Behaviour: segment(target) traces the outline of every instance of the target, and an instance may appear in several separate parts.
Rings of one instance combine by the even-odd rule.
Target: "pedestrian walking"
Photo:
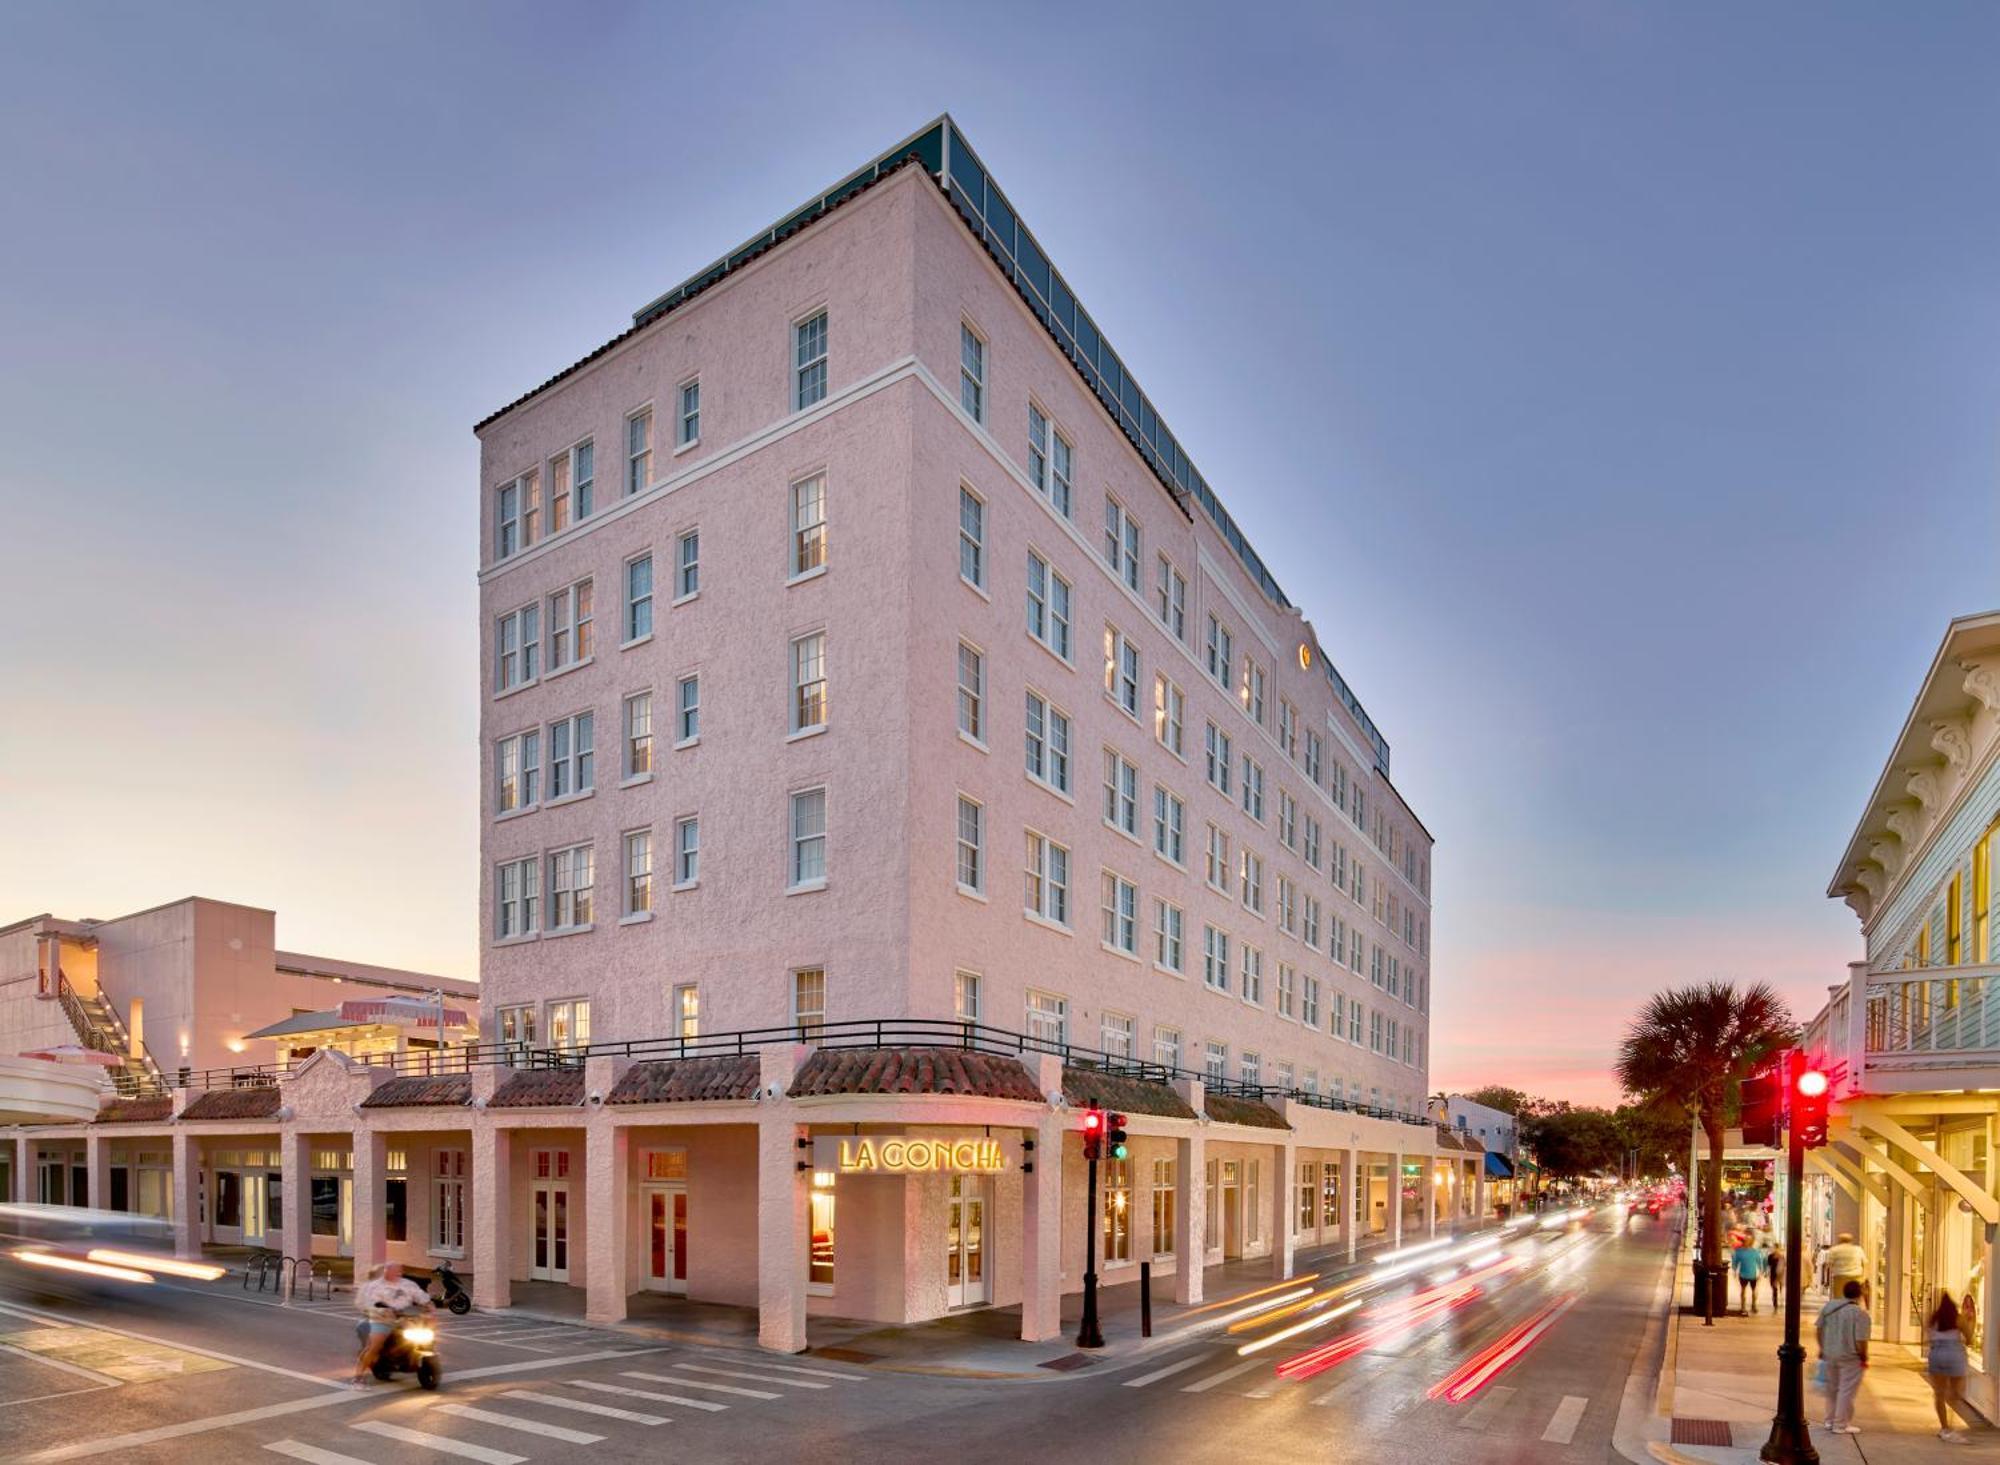
[[[1867,1265],[1866,1255],[1856,1243],[1852,1233],[1841,1232],[1835,1245],[1826,1249],[1821,1255],[1821,1263],[1825,1276],[1829,1300],[1837,1301],[1845,1295],[1845,1283],[1851,1280],[1861,1284]],[[1867,1288],[1863,1282],[1863,1292],[1858,1295],[1865,1297]]]
[[[1732,1259],[1740,1290],[1742,1306],[1739,1311],[1743,1316],[1757,1313],[1758,1285],[1765,1271],[1765,1254],[1754,1235],[1746,1233],[1739,1236]]]
[[[1832,1433],[1859,1434],[1852,1420],[1854,1402],[1867,1362],[1871,1320],[1860,1304],[1862,1285],[1858,1278],[1845,1279],[1841,1295],[1827,1302],[1816,1320],[1815,1328],[1821,1360],[1825,1367],[1828,1410],[1824,1426]]]
[[[1944,1294],[1928,1321],[1926,1374],[1932,1388],[1939,1426],[1938,1437],[1948,1443],[1966,1443],[1966,1436],[1952,1426],[1951,1412],[1965,1416],[1964,1390],[1968,1364],[1965,1339],[1961,1330],[1959,1310],[1949,1294]]]
[[[1766,1255],[1766,1274],[1769,1279],[1773,1311],[1779,1311],[1782,1307],[1782,1292],[1785,1280],[1785,1250],[1782,1242],[1772,1237]]]

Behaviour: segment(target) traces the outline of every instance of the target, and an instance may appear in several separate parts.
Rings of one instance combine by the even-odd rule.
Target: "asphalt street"
[[[343,1301],[285,1306],[219,1286],[173,1285],[87,1298],[0,1291],[0,1456],[10,1461],[110,1457],[131,1462],[309,1461],[324,1465],[407,1465],[453,1458],[498,1465],[581,1458],[636,1462],[671,1452],[706,1461],[926,1462],[1155,1460],[1221,1462],[1285,1458],[1346,1462],[1598,1462],[1615,1459],[1609,1441],[1670,1241],[1670,1221],[1603,1211],[1563,1226],[1517,1228],[1505,1241],[1441,1243],[1430,1252],[1364,1269],[1361,1281],[1307,1279],[1242,1303],[1222,1304],[1180,1336],[1030,1379],[939,1378],[835,1359],[672,1344],[575,1326],[477,1314],[442,1325],[445,1388],[427,1395],[405,1379],[355,1390],[333,1386],[351,1370],[352,1313]]]

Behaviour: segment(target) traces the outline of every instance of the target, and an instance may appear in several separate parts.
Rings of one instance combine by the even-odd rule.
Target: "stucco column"
[[[94,1128],[85,1135],[87,1203],[90,1207],[101,1210],[110,1210],[109,1147],[106,1137]]]
[[[23,1134],[10,1141],[11,1157],[11,1199],[20,1203],[28,1203],[34,1199],[36,1149],[32,1136]]]
[[[1296,1239],[1294,1225],[1297,1209],[1294,1188],[1297,1183],[1295,1146],[1288,1143],[1272,1146],[1272,1157],[1276,1172],[1275,1183],[1271,1188],[1271,1272],[1274,1279],[1282,1280],[1293,1276]]]
[[[1483,1152],[1473,1164],[1473,1199],[1472,1218],[1476,1226],[1485,1222],[1488,1212],[1488,1190],[1486,1174],[1487,1166]]]
[[[772,1351],[797,1354],[807,1347],[806,1317],[810,1157],[797,1143],[809,1134],[797,1121],[795,1107],[786,1095],[805,1049],[791,1045],[774,1045],[760,1050],[760,1082],[764,1094],[758,1119],[758,1297],[760,1346]]]
[[[503,1309],[511,1304],[512,1232],[517,1220],[512,1202],[511,1132],[492,1123],[485,1115],[476,1117],[470,1136],[472,1264],[473,1304],[483,1310]]]
[[[1205,1133],[1198,1118],[1188,1133],[1176,1141],[1175,1190],[1175,1236],[1176,1269],[1174,1298],[1177,1304],[1192,1305],[1203,1302],[1206,1253],[1206,1168]],[[1174,1088],[1197,1116],[1205,1114],[1205,1088],[1199,1078],[1176,1079]]]
[[[1437,1226],[1437,1159],[1434,1153],[1421,1158],[1422,1178],[1419,1188],[1421,1202],[1424,1206],[1427,1236],[1435,1237]]]
[[[309,1135],[287,1128],[281,1132],[279,1141],[280,1163],[281,1214],[279,1221],[282,1232],[281,1255],[297,1258],[311,1255],[310,1197],[311,1153]]]
[[[353,1166],[352,1187],[352,1246],[355,1277],[362,1279],[386,1257],[386,1166],[387,1136],[380,1130],[355,1131],[352,1137]]]
[[[172,1137],[171,1204],[176,1256],[185,1259],[198,1259],[201,1254],[201,1230],[199,1212],[199,1171],[201,1148],[199,1137],[185,1132],[175,1132]]]
[[[611,1115],[601,1110],[593,1114],[586,1136],[587,1237],[586,1321],[603,1323],[623,1321],[627,1314],[627,1235],[629,1227],[630,1182],[629,1129],[613,1124]]]
[[[1033,1166],[1023,1175],[1022,1304],[1021,1340],[1036,1343],[1061,1334],[1061,1211],[1065,1128],[1059,1113],[1051,1108],[1038,1116],[1033,1133],[1034,1149],[1024,1160]],[[1036,1062],[1044,1066],[1040,1086],[1046,1094],[1060,1089],[1060,1058],[1043,1054]]]
[[[1356,1260],[1358,1236],[1357,1213],[1361,1202],[1356,1188],[1358,1177],[1357,1150],[1351,1146],[1341,1151],[1341,1175],[1339,1202],[1343,1213],[1341,1218],[1342,1234],[1345,1240],[1347,1261],[1352,1264]]]

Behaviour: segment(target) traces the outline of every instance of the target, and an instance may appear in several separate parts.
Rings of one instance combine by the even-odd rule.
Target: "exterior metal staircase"
[[[164,1076],[149,1051],[133,1057],[130,1036],[123,1019],[101,992],[87,996],[78,993],[63,973],[57,972],[57,996],[82,1046],[122,1058],[120,1066],[106,1069],[106,1077],[120,1097],[160,1097],[170,1092]]]

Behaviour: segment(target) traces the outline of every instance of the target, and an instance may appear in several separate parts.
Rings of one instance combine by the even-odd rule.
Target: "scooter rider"
[[[353,1383],[356,1388],[365,1385],[374,1365],[393,1334],[401,1313],[420,1312],[427,1317],[435,1317],[431,1300],[425,1290],[403,1276],[401,1263],[389,1262],[371,1268],[368,1280],[355,1290],[355,1305],[365,1319],[367,1332],[357,1363]]]

